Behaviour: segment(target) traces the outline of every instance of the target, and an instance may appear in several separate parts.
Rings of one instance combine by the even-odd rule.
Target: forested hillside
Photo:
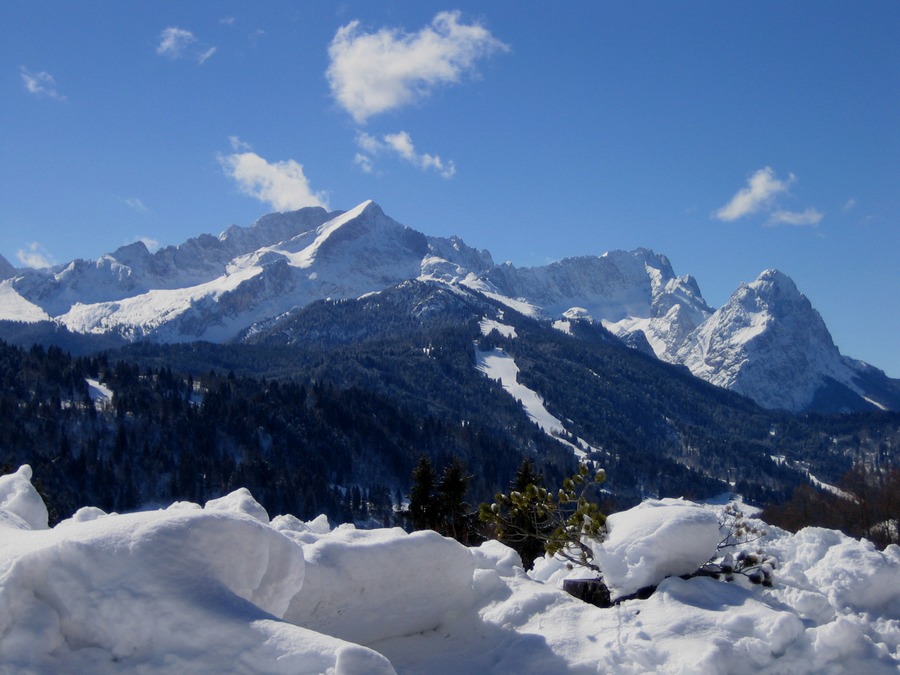
[[[466,294],[435,284],[415,282],[357,300],[317,302],[258,329],[237,344],[133,345],[118,351],[74,358],[58,347],[23,349],[0,343],[0,465],[30,464],[50,495],[58,518],[87,502],[114,511],[178,499],[201,501],[247,486],[271,513],[289,512],[308,518],[323,512],[339,520],[373,518],[384,523],[408,492],[411,470],[422,453],[440,467],[459,456],[473,476],[468,500],[474,504],[506,486],[523,457],[532,457],[551,486],[576,465],[572,449],[541,430],[527,415],[520,402],[475,367],[476,353],[499,349],[517,363],[520,382],[539,393],[549,411],[564,422],[567,441],[585,448],[607,471],[608,498],[625,507],[645,496],[706,497],[733,489],[760,503],[785,501],[797,486],[816,481],[834,483],[855,464],[877,469],[895,463],[900,445],[900,415],[892,413],[804,417],[761,409],[744,398],[699,381],[682,368],[666,364],[627,347],[594,324],[572,321],[571,335],[497,305],[482,296]],[[483,329],[485,317],[503,321],[503,331]]]

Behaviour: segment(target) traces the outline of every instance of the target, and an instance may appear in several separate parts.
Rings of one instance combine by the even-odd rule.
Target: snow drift
[[[635,585],[660,584],[648,600],[629,600],[607,610],[588,605],[561,592],[557,581],[571,572],[555,560],[543,559],[530,577],[512,550],[494,541],[471,549],[431,532],[406,533],[399,529],[363,531],[346,524],[332,529],[323,516],[307,523],[286,515],[271,520],[247,490],[240,490],[202,506],[180,502],[162,510],[120,515],[87,507],[50,530],[28,466],[0,479],[0,673],[224,672],[265,673],[670,673],[843,672],[896,673],[900,663],[900,546],[878,551],[872,545],[829,530],[808,528],[794,535],[772,530],[763,545],[779,562],[774,587],[674,576],[714,552],[719,534],[720,509],[677,500],[650,502],[612,517],[611,534],[598,553],[611,584],[623,596]]]

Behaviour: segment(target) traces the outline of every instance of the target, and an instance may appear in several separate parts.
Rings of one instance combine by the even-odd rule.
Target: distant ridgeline
[[[456,455],[473,475],[468,501],[475,504],[507,486],[523,457],[532,457],[550,486],[572,471],[579,456],[588,456],[607,469],[609,498],[622,508],[646,496],[707,497],[732,490],[760,503],[786,500],[799,484],[832,485],[857,463],[874,469],[896,463],[900,449],[900,413],[883,412],[835,416],[799,415],[761,408],[748,399],[697,379],[686,369],[629,347],[595,322],[571,315],[564,328],[524,315],[486,295],[431,281],[408,281],[355,300],[314,302],[254,327],[229,344],[140,342],[98,354],[86,354],[60,330],[60,347],[19,348],[0,343],[0,467],[31,463],[36,481],[45,487],[56,517],[67,517],[76,506],[88,504],[119,511],[181,499],[200,502],[248,486],[269,512],[392,523],[393,507],[408,495],[411,470],[423,452],[441,467]],[[539,418],[490,373],[475,367],[489,353],[516,370],[517,385],[540,401],[546,414]]]
[[[540,267],[518,268],[509,263],[495,264],[489,251],[475,249],[456,237],[429,237],[390,218],[369,200],[344,213],[314,208],[266,215],[249,227],[230,226],[217,237],[205,234],[151,253],[142,242],[127,245],[94,261],[80,259],[41,270],[0,265],[0,339],[27,347],[36,342],[83,354],[140,341],[174,344],[202,340],[226,345],[274,330],[299,309],[323,300],[353,300],[375,293],[390,295],[399,285],[429,282],[451,290],[472,306],[489,299],[508,312],[517,312],[578,338],[585,323],[607,329],[616,339],[663,362],[683,366],[700,379],[749,397],[765,408],[805,412],[847,412],[900,409],[900,383],[874,367],[841,355],[820,315],[787,275],[772,269],[763,271],[756,280],[740,285],[724,305],[714,310],[703,298],[697,281],[689,275],[677,276],[668,258],[647,249],[571,257]],[[360,316],[350,335],[380,329],[362,324],[399,321],[386,315],[399,310],[414,324],[420,310],[387,304]],[[313,337],[336,333],[333,327],[323,324],[310,329]]]

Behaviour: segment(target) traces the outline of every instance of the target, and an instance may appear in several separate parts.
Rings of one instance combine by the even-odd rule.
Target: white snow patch
[[[571,322],[567,320],[555,320],[552,324],[553,328],[567,334],[571,335]]]
[[[879,402],[869,397],[863,396],[862,397],[865,401],[878,408],[884,411],[890,410],[890,408]]]
[[[87,378],[85,381],[88,387],[88,393],[96,409],[100,410],[108,407],[111,403],[113,396],[113,391],[108,387],[97,380],[92,378]]]
[[[12,280],[8,279],[0,282],[0,320],[6,320],[32,323],[53,320],[46,312],[38,306],[28,301],[17,292],[12,284]]]
[[[835,486],[820,480],[811,473],[807,472],[807,475],[811,483],[818,488],[830,493],[843,499],[853,502],[857,502],[858,498],[854,495]]]
[[[574,443],[563,437],[569,435],[562,422],[547,410],[540,395],[518,382],[519,369],[513,357],[500,348],[496,348],[486,353],[476,349],[476,368],[492,379],[499,381],[504,389],[520,403],[528,416],[548,435],[570,448],[577,457],[582,458],[589,452],[601,452],[601,449],[593,446],[579,436]]]
[[[506,338],[516,338],[517,336],[515,328],[495,320],[484,317],[479,324],[482,335],[486,336],[495,330],[502,336]]]

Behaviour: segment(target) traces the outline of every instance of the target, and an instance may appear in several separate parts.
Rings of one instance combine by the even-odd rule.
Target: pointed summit
[[[17,274],[17,269],[10,263],[0,254],[0,281],[13,277]]]
[[[787,275],[772,269],[764,271],[754,282],[741,284],[728,301],[691,335],[676,357],[695,374],[714,384],[728,388],[752,398],[765,407],[800,411],[810,406],[823,389],[837,385],[848,388],[847,395],[860,394],[854,384],[856,374],[841,355],[820,315]]]
[[[787,275],[776,269],[767,269],[760,274],[755,281],[747,284],[759,297],[771,302],[784,301],[796,302],[806,300],[805,296],[801,293],[792,279]]]

